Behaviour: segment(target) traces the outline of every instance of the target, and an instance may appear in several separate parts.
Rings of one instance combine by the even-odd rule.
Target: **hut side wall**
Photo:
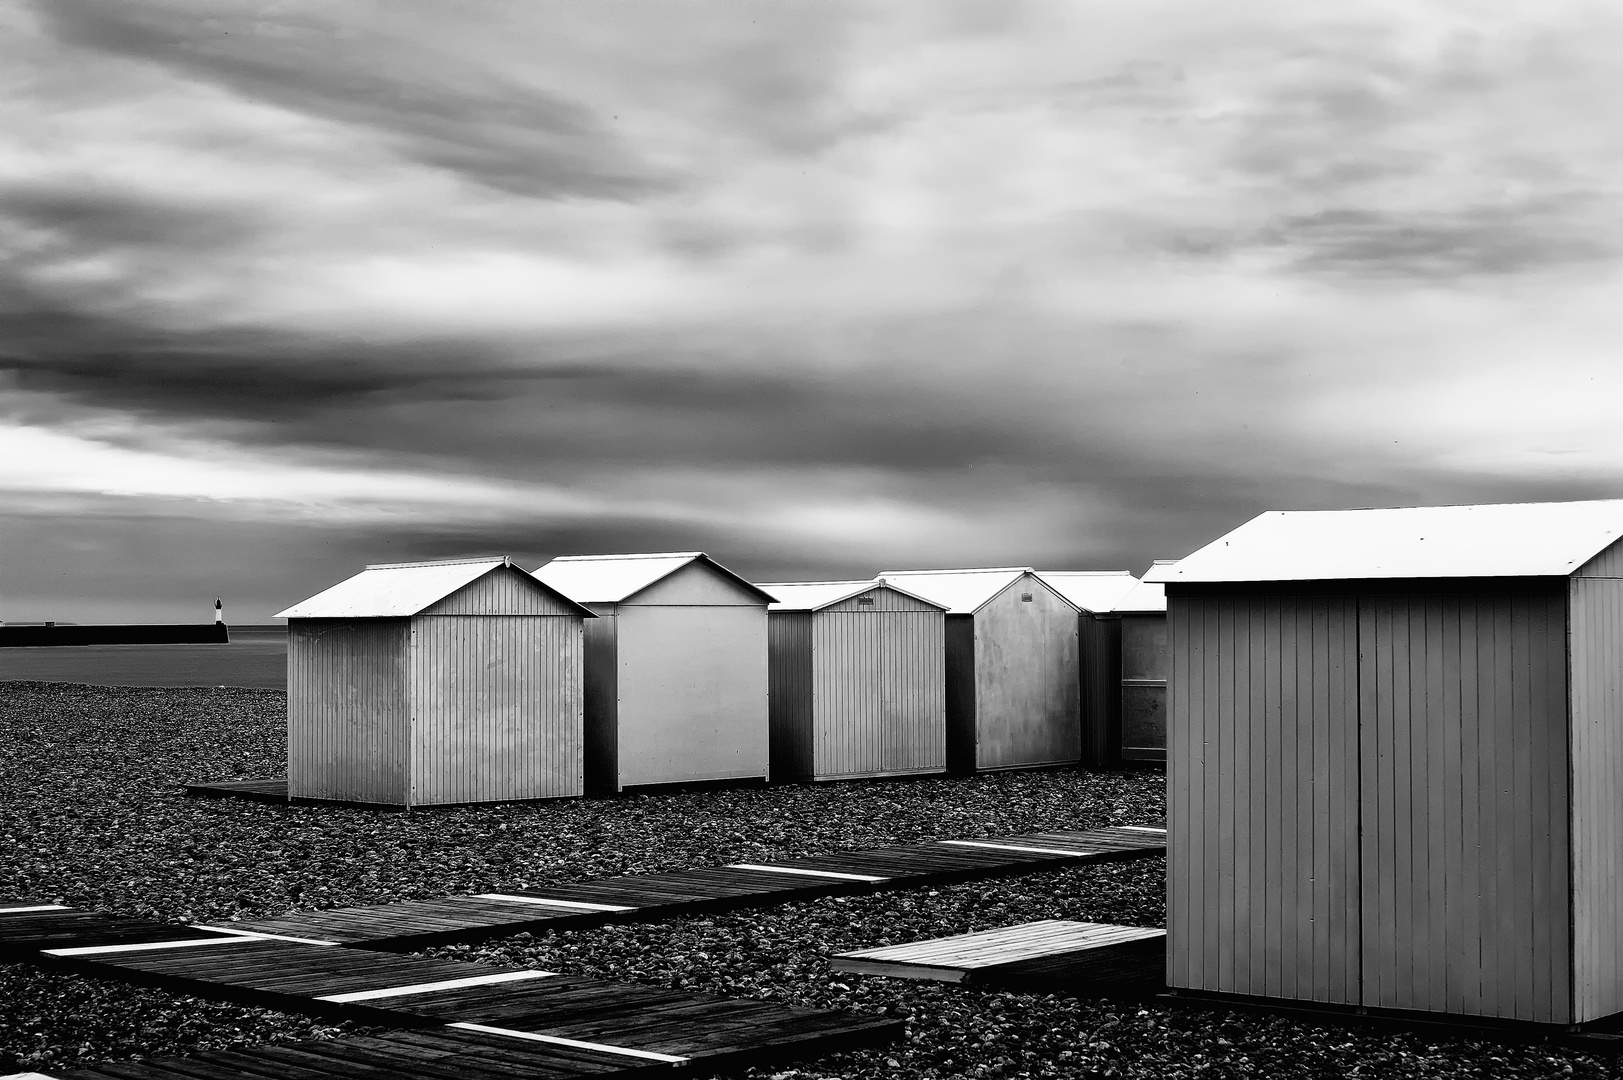
[[[944,635],[945,706],[947,737],[947,763],[949,771],[959,774],[974,772],[976,760],[976,722],[975,633],[974,616],[967,614],[949,614],[945,616]]]
[[[770,758],[772,775],[778,779],[809,779],[814,775],[812,748],[812,625],[813,613],[805,611],[784,611],[768,613]]]
[[[1172,710],[1170,716],[1167,980],[1172,987],[1357,1005],[1360,995],[1357,786],[1357,607],[1352,596],[1169,596]]]
[[[620,786],[768,776],[769,755],[767,611],[763,602],[750,606],[653,607],[620,604],[617,617],[619,781]]]
[[[975,613],[976,769],[994,769],[1077,762],[1081,755],[1080,694],[1077,609],[1038,579],[1028,574],[987,602]]]
[[[1623,552],[1616,544],[1580,570],[1570,583],[1572,754],[1572,804],[1574,991],[1574,1020],[1581,1022],[1623,1011],[1623,899],[1623,801],[1618,798],[1619,776],[1623,776]]]
[[[820,778],[897,775],[941,771],[946,767],[944,614],[902,596],[908,607],[892,603],[880,608],[882,593],[873,609],[841,610],[845,605],[819,611],[813,615],[813,768]]]
[[[288,626],[288,775],[290,796],[405,806],[409,797],[409,718],[406,675],[409,631],[407,618],[358,620],[290,619]]]
[[[571,616],[477,615],[469,616],[420,616],[412,620],[410,676],[412,712],[412,805],[425,805],[574,796],[582,794],[582,750],[581,619]]]
[[[1090,768],[1105,769],[1119,764],[1120,752],[1121,685],[1120,666],[1121,623],[1119,617],[1082,612],[1079,616],[1079,668],[1080,690],[1079,713],[1082,732],[1082,762]]]
[[[583,620],[583,764],[584,790],[591,794],[609,794],[618,791],[618,697],[617,606],[612,604],[592,604],[591,608],[599,617]]]

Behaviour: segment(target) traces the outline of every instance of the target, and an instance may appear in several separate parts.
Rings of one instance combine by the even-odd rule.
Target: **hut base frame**
[[[1380,1008],[1337,1003],[1262,997],[1209,991],[1169,988],[1154,998],[1157,1003],[1175,1007],[1264,1014],[1313,1023],[1382,1027],[1451,1037],[1488,1038],[1505,1042],[1553,1041],[1589,1052],[1623,1054],[1623,1012],[1578,1024],[1566,1024],[1462,1014]]]

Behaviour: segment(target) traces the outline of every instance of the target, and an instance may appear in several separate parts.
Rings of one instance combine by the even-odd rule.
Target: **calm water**
[[[231,626],[229,644],[126,645],[29,648],[0,648],[0,681],[27,680],[130,686],[224,686],[285,689],[286,682],[286,629],[280,624],[265,626]]]

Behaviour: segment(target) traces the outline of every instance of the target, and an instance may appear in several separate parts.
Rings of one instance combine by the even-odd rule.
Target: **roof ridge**
[[[485,556],[440,560],[428,560],[409,562],[366,564],[364,570],[414,568],[436,566],[471,565],[490,563],[501,563],[512,565],[511,556]]]

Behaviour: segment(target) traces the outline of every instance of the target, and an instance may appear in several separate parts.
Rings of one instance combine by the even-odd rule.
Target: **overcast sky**
[[[266,0],[0,0],[0,619],[206,619],[218,592],[234,622],[254,622],[372,562],[496,552],[532,567],[559,553],[702,549],[756,580],[868,575],[882,568],[974,564],[1133,569],[1187,552],[1263,509],[1623,496],[1621,247],[1623,243],[1623,9],[1614,2],[1265,2],[626,2]]]

